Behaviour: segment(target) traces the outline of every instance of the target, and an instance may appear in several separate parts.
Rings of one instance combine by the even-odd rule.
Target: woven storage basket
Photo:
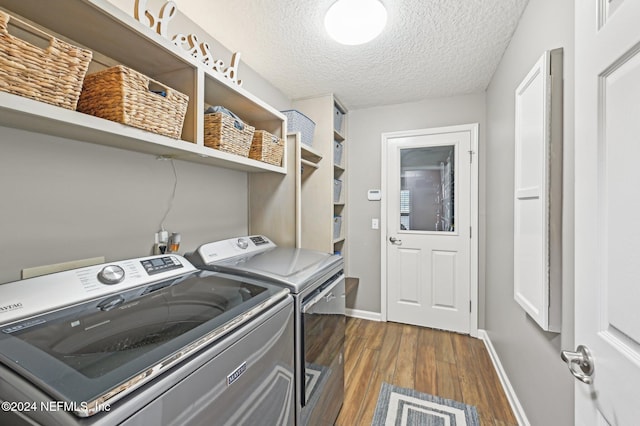
[[[33,99],[69,109],[75,110],[81,90],[83,80],[92,57],[92,52],[59,40],[36,28],[0,11],[0,90],[9,93]],[[49,41],[49,46],[45,49],[33,45],[9,34],[8,23],[11,18],[18,26]]]
[[[249,155],[250,158],[265,162],[273,165],[280,166],[281,164],[284,152],[284,140],[263,130],[256,130],[253,135],[252,143]]]
[[[247,158],[251,147],[254,128],[246,123],[242,126],[236,119],[224,113],[219,112],[204,115],[204,144],[209,147],[242,156]]]
[[[188,102],[188,96],[159,83],[140,73],[124,66],[119,65],[86,76],[78,105],[78,111],[163,135],[176,139],[180,139]],[[150,84],[162,90],[163,94],[155,93],[150,90]]]

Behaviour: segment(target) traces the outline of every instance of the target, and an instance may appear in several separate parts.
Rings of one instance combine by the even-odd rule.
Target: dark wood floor
[[[514,416],[484,344],[481,340],[454,333],[395,323],[384,323],[352,318],[347,318],[345,353],[345,400],[336,424],[341,426],[370,425],[373,417],[380,387],[383,382],[466,403],[476,406],[482,426],[493,426],[518,425]]]

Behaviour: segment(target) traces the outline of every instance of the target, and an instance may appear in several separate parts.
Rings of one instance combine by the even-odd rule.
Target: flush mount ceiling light
[[[387,19],[387,12],[383,4],[378,0],[337,0],[329,9],[325,16],[325,28],[327,32],[333,39],[342,44],[349,45],[357,45],[365,43],[372,40],[380,34],[386,25]]]

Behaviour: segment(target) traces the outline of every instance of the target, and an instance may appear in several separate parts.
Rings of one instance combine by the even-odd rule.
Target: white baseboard
[[[347,308],[346,311],[346,316],[381,322],[381,314],[376,312],[367,311]]]
[[[479,328],[478,333],[479,338],[483,340],[500,380],[506,395],[519,425],[524,426],[531,426],[513,388],[509,380],[486,330],[480,329]]]

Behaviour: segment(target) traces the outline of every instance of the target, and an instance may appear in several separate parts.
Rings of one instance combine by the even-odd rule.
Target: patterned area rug
[[[401,388],[383,382],[379,395],[372,426],[480,426],[476,407],[455,401],[419,392],[412,389]]]

